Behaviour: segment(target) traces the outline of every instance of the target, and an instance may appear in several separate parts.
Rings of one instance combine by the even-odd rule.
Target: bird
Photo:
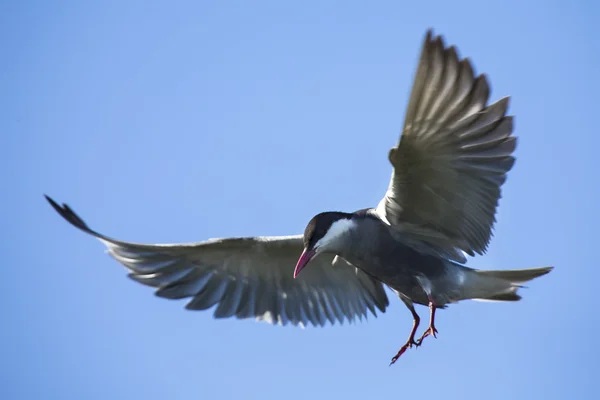
[[[190,310],[207,310],[215,306],[213,318],[254,319],[276,325],[313,326],[350,322],[385,313],[390,304],[387,289],[401,300],[411,313],[413,321],[408,339],[391,359],[391,366],[410,348],[421,346],[427,336],[437,337],[435,311],[466,300],[513,302],[521,299],[519,292],[523,284],[550,272],[554,266],[503,270],[482,270],[468,267],[466,258],[485,255],[492,237],[503,186],[515,162],[514,116],[507,114],[510,96],[491,102],[487,75],[475,75],[470,58],[460,58],[456,47],[446,45],[443,37],[426,30],[409,97],[400,138],[387,154],[393,170],[386,193],[377,205],[351,212],[335,211],[320,212],[310,219],[303,233],[294,235],[215,238],[198,242],[167,244],[146,244],[118,240],[95,231],[65,203],[60,204],[44,193],[46,200],[70,224],[100,240],[113,258],[127,269],[129,278],[155,289],[155,295],[167,299],[189,299],[185,307]],[[417,340],[416,335],[420,321],[415,304],[429,308],[429,326]]]

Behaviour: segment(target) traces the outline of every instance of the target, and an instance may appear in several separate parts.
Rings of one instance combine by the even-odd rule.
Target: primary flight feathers
[[[512,155],[516,146],[516,138],[511,135],[513,131],[513,116],[506,116],[509,100],[507,96],[488,106],[489,88],[485,74],[475,77],[468,57],[459,61],[455,46],[445,47],[440,36],[433,38],[430,30],[426,36],[406,113],[403,131],[398,146],[390,150],[389,159],[394,168],[388,190],[378,207],[378,212],[393,225],[397,225],[404,239],[412,242],[421,249],[460,262],[467,261],[462,251],[470,255],[484,253],[490,240],[502,185],[515,160]]]

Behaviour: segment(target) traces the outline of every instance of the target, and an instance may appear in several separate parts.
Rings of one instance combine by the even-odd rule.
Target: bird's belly
[[[429,304],[429,300],[427,295],[417,280],[411,274],[397,273],[395,274],[381,274],[378,278],[385,284],[405,298],[410,300],[415,303],[425,305]]]
[[[347,261],[371,276],[379,280],[383,283],[413,302],[419,304],[427,305],[429,302],[427,295],[415,277],[414,270],[414,266],[410,265],[406,260],[399,259],[392,264],[374,261],[372,257],[368,260],[361,259],[360,256],[352,259],[347,259]]]

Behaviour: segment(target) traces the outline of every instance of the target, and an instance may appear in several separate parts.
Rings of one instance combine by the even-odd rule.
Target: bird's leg
[[[421,337],[417,342],[417,346],[420,346],[425,338],[430,335],[436,338],[436,334],[438,333],[437,329],[435,327],[435,312],[437,307],[436,306],[430,295],[429,297],[430,319],[430,321],[429,328],[425,331]]]
[[[418,327],[420,322],[420,318],[412,305],[405,302],[405,303],[411,312],[413,317],[413,326],[407,341],[406,342],[392,359],[390,363],[390,366],[396,362],[399,358],[405,351],[413,346],[419,346],[419,345],[414,338]]]

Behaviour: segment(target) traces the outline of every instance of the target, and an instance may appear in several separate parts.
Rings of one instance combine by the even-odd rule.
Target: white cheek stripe
[[[345,218],[336,221],[332,224],[326,234],[316,243],[315,247],[321,247],[326,246],[350,230],[355,227],[355,223],[350,219],[345,219]]]

